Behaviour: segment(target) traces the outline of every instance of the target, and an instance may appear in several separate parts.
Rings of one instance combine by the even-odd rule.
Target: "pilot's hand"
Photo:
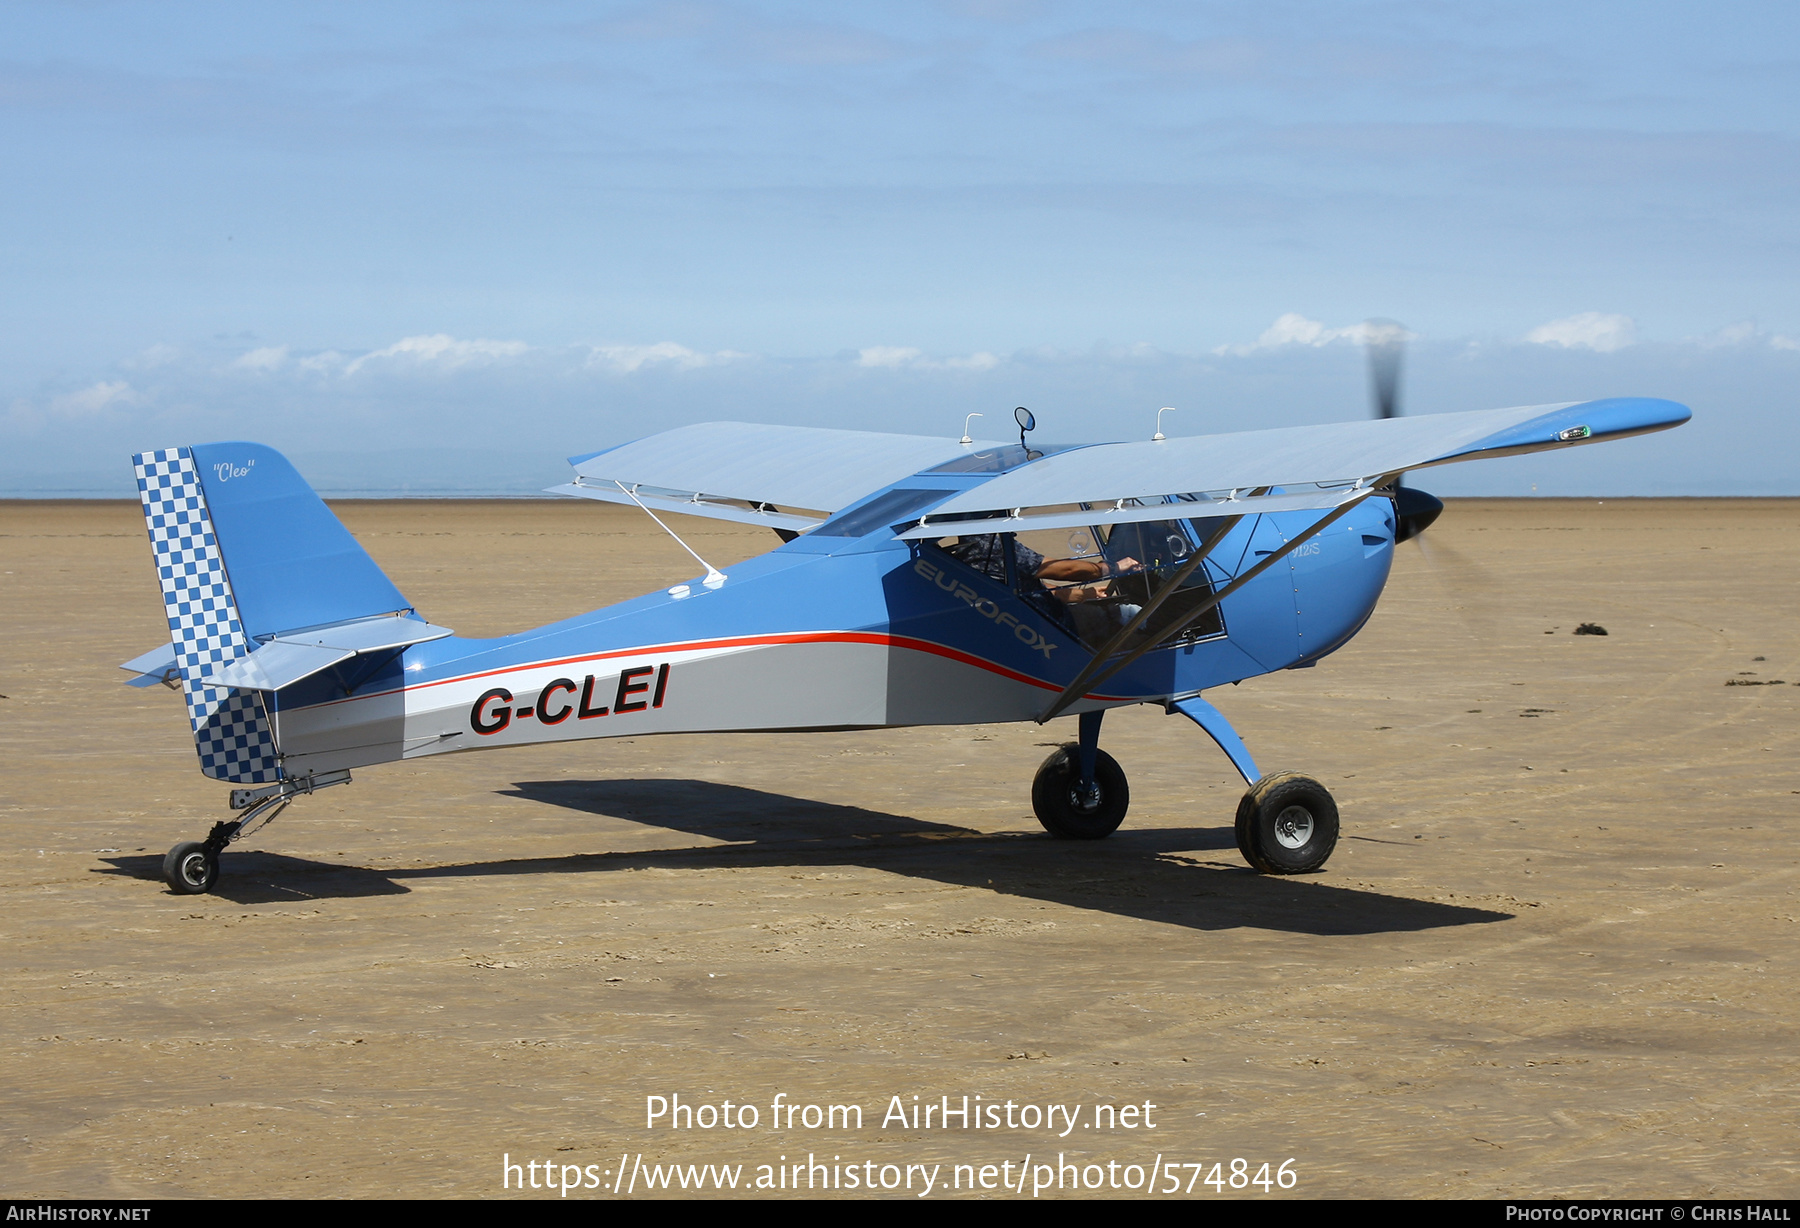
[[[1130,574],[1143,570],[1143,565],[1138,561],[1128,556],[1120,558],[1116,563],[1111,565],[1111,573],[1117,575]]]

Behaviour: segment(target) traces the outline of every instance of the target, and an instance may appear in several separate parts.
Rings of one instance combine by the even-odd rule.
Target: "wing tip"
[[[1684,404],[1664,398],[1644,397],[1611,397],[1582,402],[1570,406],[1563,412],[1569,415],[1604,418],[1608,424],[1607,435],[1622,429],[1636,431],[1671,428],[1688,422],[1692,417],[1692,410]],[[1595,434],[1601,433],[1599,428],[1595,428]]]

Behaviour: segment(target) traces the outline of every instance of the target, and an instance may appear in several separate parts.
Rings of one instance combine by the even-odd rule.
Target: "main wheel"
[[[1283,772],[1263,777],[1244,794],[1236,814],[1236,839],[1242,854],[1252,867],[1264,873],[1279,874],[1305,873],[1322,868],[1334,849],[1339,833],[1339,818],[1335,801],[1321,783],[1297,773]]]
[[[1039,769],[1032,785],[1032,804],[1038,820],[1051,835],[1060,839],[1103,839],[1119,827],[1128,809],[1129,795],[1126,776],[1115,760],[1104,751],[1096,751],[1093,787],[1084,790],[1081,785],[1079,747],[1071,743],[1056,750]]]
[[[179,894],[201,894],[209,892],[217,880],[219,869],[218,857],[201,842],[188,841],[176,844],[165,857],[163,865],[163,876],[173,891]]]

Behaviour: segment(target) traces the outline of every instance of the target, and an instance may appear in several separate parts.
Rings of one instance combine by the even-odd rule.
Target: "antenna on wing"
[[[615,479],[613,483],[637,505],[705,569],[707,574],[702,582],[706,588],[715,590],[722,586],[727,578],[726,574],[719,571],[706,561],[638,498],[634,489],[629,488]],[[684,590],[686,586],[676,586]]]
[[[965,420],[965,428],[963,436],[959,441],[959,444],[968,445],[974,442],[969,431],[969,424],[973,418],[984,416],[983,414],[977,412],[968,414]]]
[[[1156,426],[1156,431],[1152,438],[1152,442],[1157,442],[1164,441],[1166,437],[1162,431],[1161,426],[1161,419],[1163,414],[1167,412],[1174,412],[1174,407],[1163,407],[1158,410]]]

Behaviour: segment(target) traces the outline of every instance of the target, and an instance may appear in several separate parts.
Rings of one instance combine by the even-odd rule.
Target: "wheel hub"
[[[198,893],[204,889],[208,882],[209,876],[208,858],[203,851],[195,851],[183,858],[179,867],[179,873],[183,880]]]
[[[1314,829],[1314,820],[1311,812],[1297,804],[1284,809],[1276,816],[1273,826],[1273,834],[1278,844],[1287,849],[1296,850],[1302,848],[1311,840]]]

